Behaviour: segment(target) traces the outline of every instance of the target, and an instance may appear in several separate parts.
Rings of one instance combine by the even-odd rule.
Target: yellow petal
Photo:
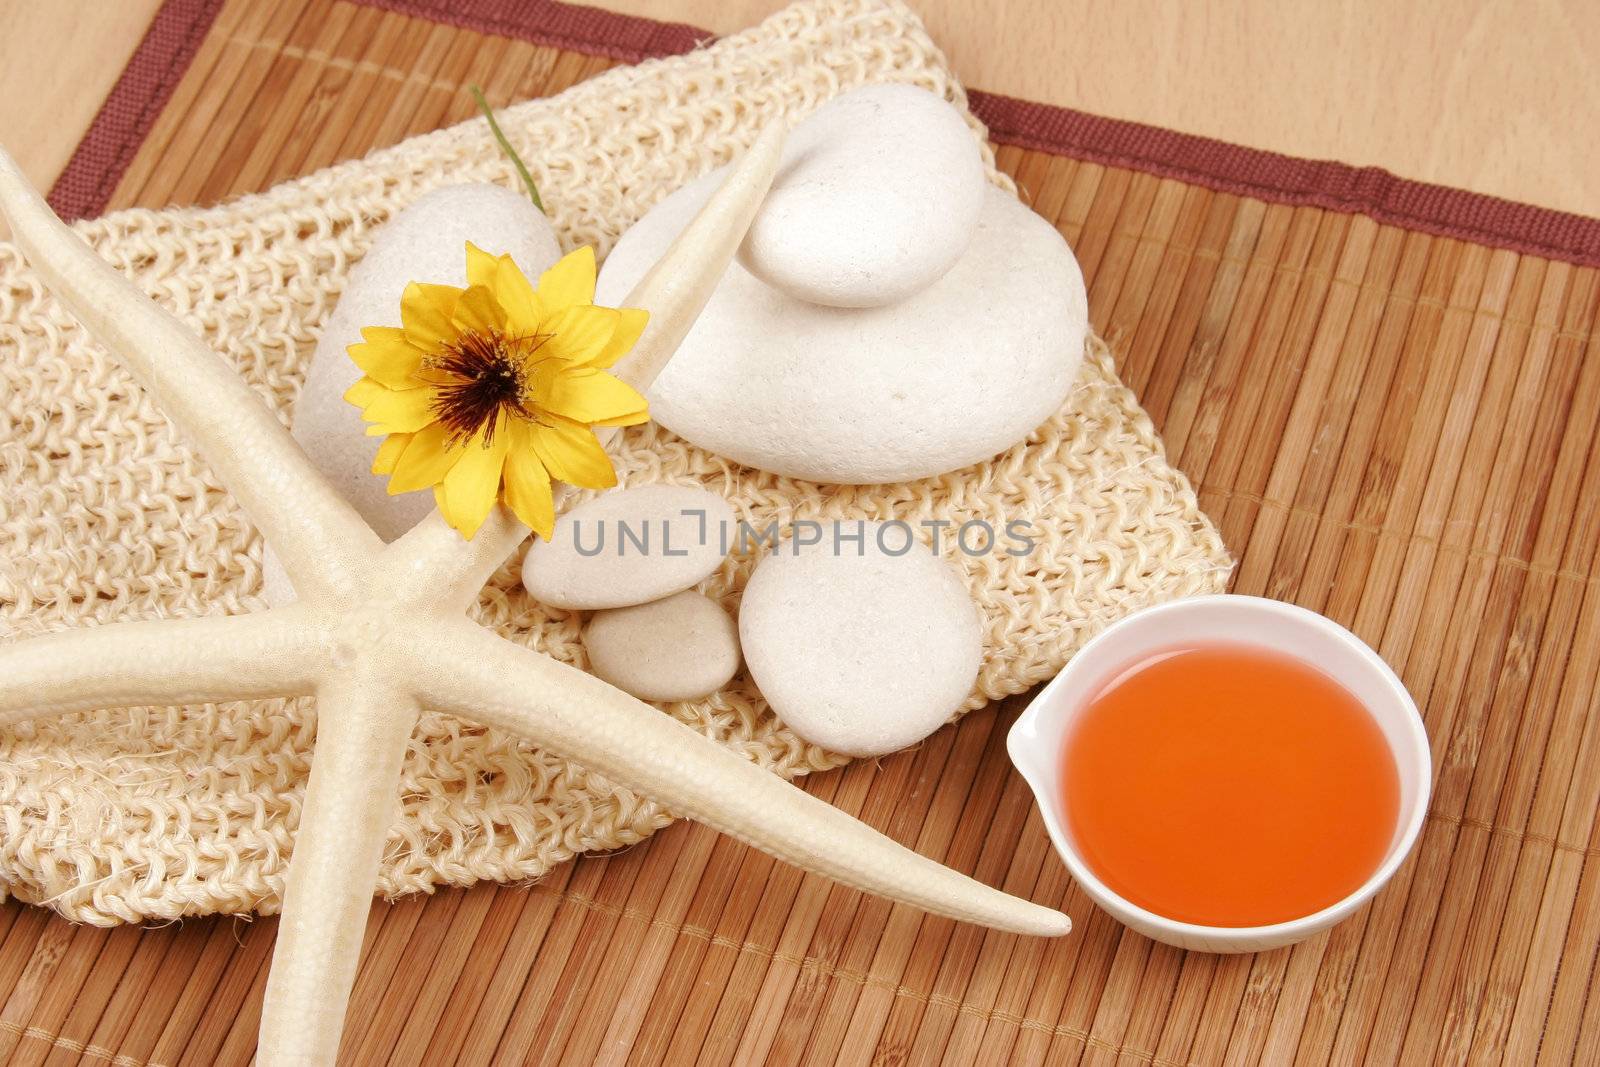
[[[580,423],[591,424],[621,417],[641,416],[636,422],[648,419],[646,399],[630,386],[605,371],[587,367],[570,368],[555,360],[535,366],[529,377],[529,390],[537,407]]]
[[[494,256],[467,241],[467,274],[469,287],[485,287],[491,291],[502,312],[502,326],[511,336],[526,336],[537,333],[543,312],[535,290],[510,255]]]
[[[504,313],[507,332],[514,336],[530,336],[540,331],[540,325],[546,315],[545,306],[526,277],[508,254],[500,257],[492,290]]]
[[[452,322],[452,316],[462,290],[449,286],[413,282],[408,284],[402,296],[401,309],[403,328],[410,343],[427,353],[435,353],[456,340],[458,333]]]
[[[394,470],[395,464],[411,440],[412,434],[394,434],[387,437],[379,447],[372,463],[371,472],[376,475],[388,475]]]
[[[591,246],[583,246],[566,255],[541,276],[537,292],[547,313],[556,313],[571,305],[593,304],[596,275],[594,251]]]
[[[614,335],[620,319],[618,310],[590,305],[573,305],[546,319],[541,332],[551,335],[539,353],[544,356],[553,356],[574,364],[586,364],[594,361],[604,352],[608,343]]]
[[[446,505],[445,516],[449,523],[468,540],[472,538],[499,498],[502,472],[510,436],[504,423],[506,415],[496,416],[500,421],[499,429],[487,444],[483,433],[477,434],[463,446],[459,457],[446,474],[442,483]]]
[[[387,388],[369,377],[363,377],[351,386],[343,395],[344,400],[363,409],[380,396],[387,392]]]
[[[364,341],[348,346],[347,353],[366,375],[386,386],[396,389],[408,388],[418,384],[410,379],[422,363],[425,354],[407,342],[403,329],[387,327],[369,327],[362,330]]]
[[[648,408],[609,418],[596,420],[589,425],[593,427],[623,427],[642,424],[650,421],[651,416]]]
[[[391,495],[428,488],[440,483],[461,454],[459,448],[453,449],[449,446],[448,434],[444,426],[438,423],[432,423],[410,436],[409,445],[395,463],[386,491]]]
[[[649,314],[645,309],[621,308],[616,310],[618,319],[612,335],[599,355],[592,360],[593,367],[609,368],[620,358],[633,348],[648,323]]]
[[[504,494],[506,503],[523,523],[531,528],[538,536],[547,541],[552,537],[554,524],[553,493],[549,476],[532,445],[532,436],[525,423],[517,423],[504,465]]]
[[[506,321],[504,313],[490,288],[482,286],[471,286],[462,293],[456,304],[451,321],[461,334],[487,334],[493,332],[504,332]]]
[[[363,406],[362,418],[371,424],[366,431],[368,436],[396,433],[416,432],[436,419],[433,407],[435,390],[426,387],[401,390],[390,390],[380,386],[381,391]]]
[[[606,488],[616,485],[617,479],[611,461],[590,429],[560,418],[552,418],[550,423],[534,427],[533,443],[535,451],[551,476],[572,485],[587,488]]]
[[[467,275],[468,285],[493,288],[500,258],[483,250],[468,240],[465,245],[466,249]]]

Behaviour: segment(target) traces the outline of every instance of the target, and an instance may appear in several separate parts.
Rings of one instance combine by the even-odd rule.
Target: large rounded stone
[[[826,534],[820,543],[797,549],[793,541],[783,543],[758,565],[744,590],[739,619],[741,643],[750,675],[778,716],[798,735],[828,750],[854,756],[878,756],[917,742],[946,722],[968,697],[981,664],[982,636],[979,614],[955,568],[916,541],[902,555],[891,555],[909,542],[909,530],[882,529],[878,523],[865,523],[860,544]]]
[[[720,496],[698,487],[649,485],[609,491],[567,512],[557,520],[551,541],[534,541],[524,558],[523,583],[529,594],[542,603],[562,609],[607,609],[642,604],[691,588],[716,570],[739,536],[731,506]]]
[[[560,259],[560,247],[549,221],[525,196],[491,184],[464,184],[439,188],[422,196],[379,229],[367,254],[353,268],[347,285],[320,336],[292,415],[292,432],[318,468],[387,542],[391,541],[422,519],[434,506],[433,494],[425,491],[389,496],[385,478],[370,473],[371,463],[382,438],[367,437],[359,409],[343,400],[343,395],[362,375],[345,348],[360,341],[363,326],[400,326],[400,298],[408,282],[417,281],[461,286],[466,284],[465,244],[469,241],[495,254],[509,254],[532,280]],[[265,598],[274,605],[293,600],[293,589],[269,547],[264,566]]]
[[[694,700],[718,691],[731,680],[739,667],[740,653],[736,625],[719,604],[693,589],[656,601],[631,607],[595,612],[583,634],[592,673],[640,699],[654,701]]]
[[[848,310],[807,303],[768,286],[735,262],[678,352],[649,390],[653,418],[693,443],[747,466],[818,482],[861,484],[893,482],[932,476],[985,460],[1019,442],[1059,408],[1073,386],[1089,325],[1083,280],[1074,256],[1055,229],[1007,193],[990,187],[971,244],[953,267],[929,287],[896,305]],[[710,187],[694,184],[666,199],[621,239],[600,273],[599,302],[617,304],[703,204]]]
[[[970,129],[958,111],[932,92],[906,85],[873,85],[854,90],[830,102],[795,127],[786,141],[782,165],[742,247],[742,262],[757,277],[797,298],[830,306],[869,307],[893,303],[916,293],[945,273],[967,247],[982,207],[985,179],[981,156]]]

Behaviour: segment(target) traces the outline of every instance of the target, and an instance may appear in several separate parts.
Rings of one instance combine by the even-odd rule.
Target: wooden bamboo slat
[[[975,713],[913,750],[808,779],[804,787],[926,854],[1076,916],[1074,935],[1046,943],[958,925],[841,890],[693,825],[678,824],[626,853],[580,858],[532,886],[486,885],[374,906],[342,1056],[356,1064],[627,1063],[1275,1064],[1600,1062],[1600,713],[1600,271],[1378,224],[1370,218],[1249,199],[1139,172],[1001,145],[999,163],[1075,247],[1089,283],[1092,317],[1239,559],[1235,590],[1287,599],[1328,614],[1381,650],[1420,701],[1434,745],[1437,787],[1418,852],[1371,907],[1311,942],[1259,956],[1211,957],[1151,944],[1095,910],[1064,874],[1002,743],[1022,699]],[[210,201],[255,189],[472,114],[466,83],[479,82],[494,103],[554,93],[611,65],[609,60],[424,22],[342,0],[229,0],[114,193],[110,208]],[[275,922],[217,918],[148,929],[80,927],[14,902],[0,906],[0,1061],[17,1064],[243,1064],[249,1062]]]

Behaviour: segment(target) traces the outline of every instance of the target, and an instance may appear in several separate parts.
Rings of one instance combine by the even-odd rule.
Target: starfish
[[[281,918],[265,997],[256,1063],[267,1067],[334,1062],[387,832],[396,817],[402,755],[423,706],[510,733],[805,870],[943,916],[1033,935],[1065,935],[1070,921],[1061,913],[1003,893],[921,856],[650,706],[569,665],[501,638],[467,617],[486,581],[531,532],[501,505],[468,543],[436,511],[387,546],[323,477],[273,414],[218,353],[134,286],[60,221],[0,149],[0,203],[18,246],[55,295],[140,383],[200,451],[276,551],[299,596],[288,606],[237,616],[127,622],[53,634],[0,647],[0,725],[96,709],[314,695],[317,717],[313,764],[285,882]],[[650,312],[649,327],[616,373],[642,392],[676,350],[737,249],[777,169],[783,132],[773,127],[755,142],[712,199],[625,302]]]

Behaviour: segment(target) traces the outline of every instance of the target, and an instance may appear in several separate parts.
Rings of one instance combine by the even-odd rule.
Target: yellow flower
[[[369,436],[387,435],[372,466],[372,473],[389,476],[389,494],[432,488],[439,508],[450,525],[470,540],[500,498],[538,535],[548,540],[554,527],[552,478],[579,487],[602,488],[617,484],[614,470],[592,427],[640,424],[649,418],[645,397],[605,370],[632,347],[647,324],[647,311],[594,306],[595,262],[592,248],[583,247],[565,256],[532,286],[509,256],[495,257],[467,243],[467,288],[417,283],[408,284],[402,298],[401,327],[369,327],[347,352],[365,374],[344,396],[361,409]]]

